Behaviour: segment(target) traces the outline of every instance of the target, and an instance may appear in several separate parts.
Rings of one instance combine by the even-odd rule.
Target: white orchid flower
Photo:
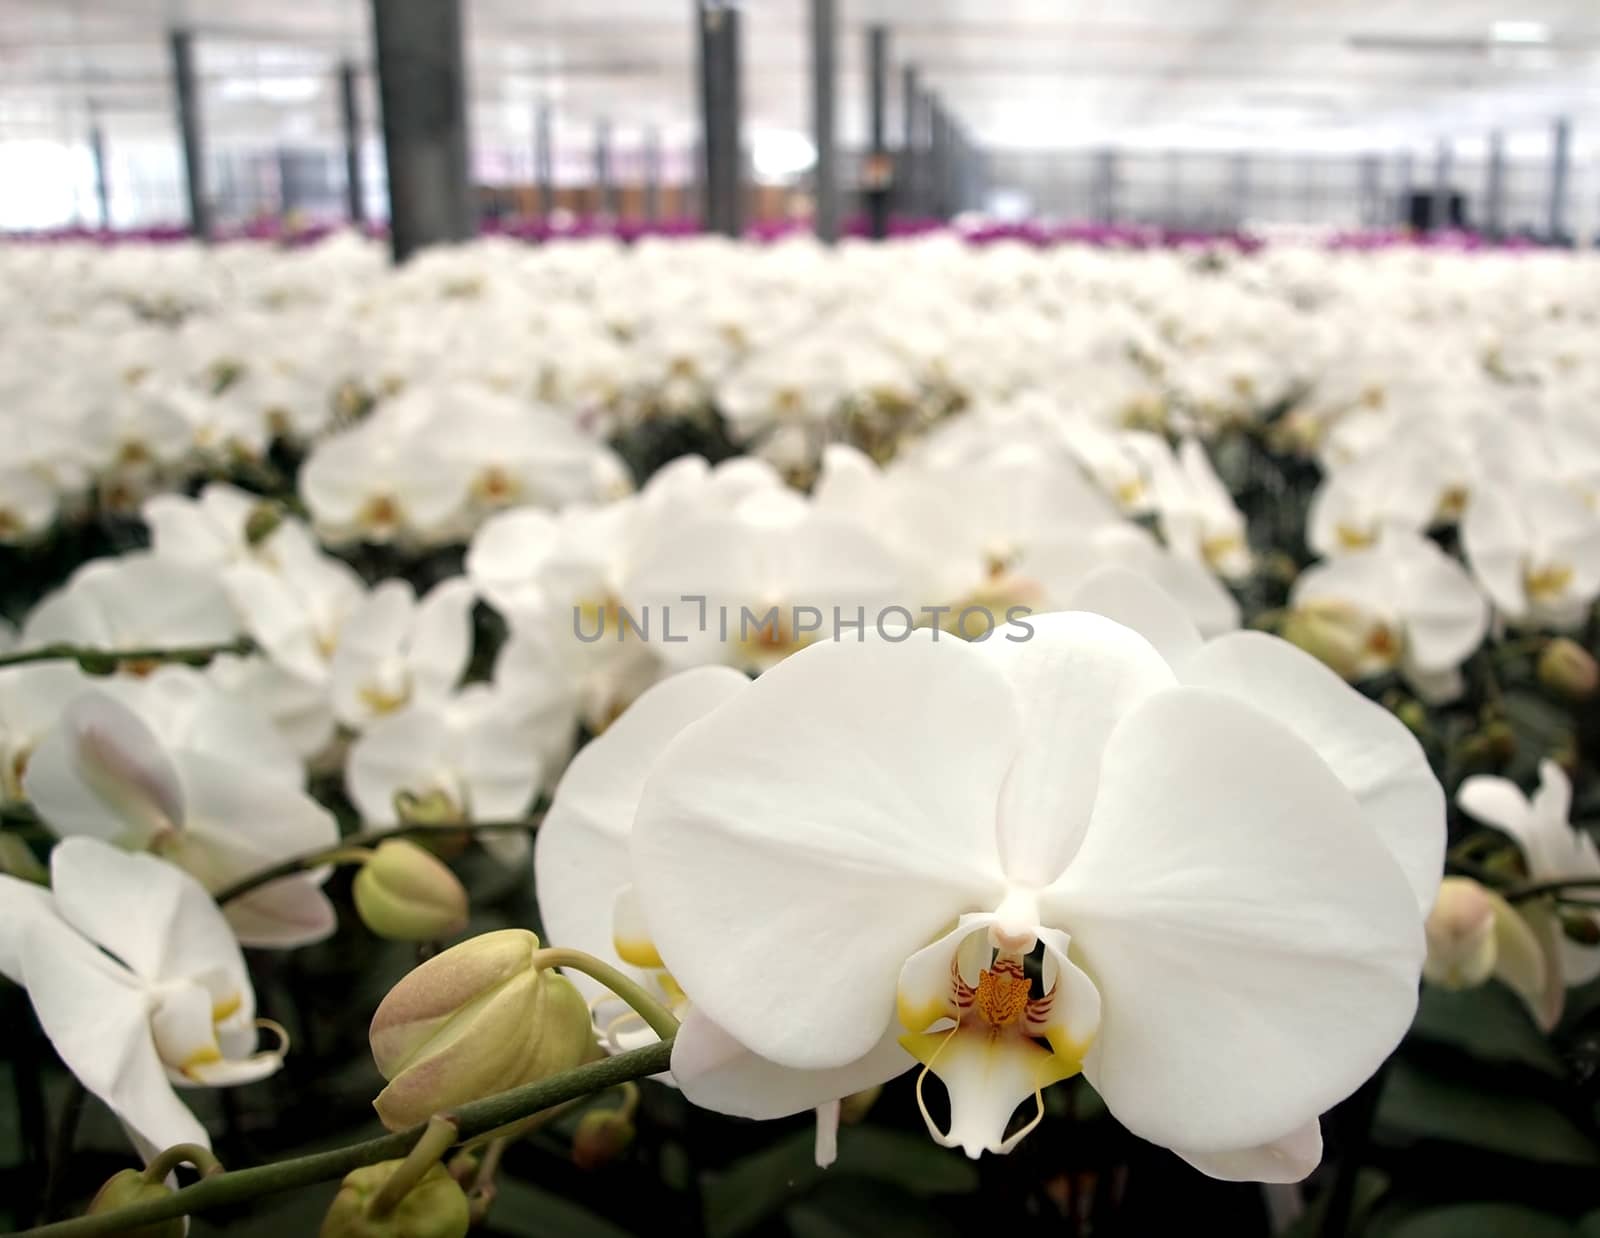
[[[742,691],[750,681],[726,667],[702,667],[680,672],[645,692],[605,733],[581,749],[561,779],[535,842],[535,877],[542,925],[551,944],[584,951],[620,968],[683,1020],[674,1048],[673,1072],[693,1100],[728,1112],[759,1116],[772,1104],[772,1086],[788,1089],[800,1102],[794,1108],[821,1107],[911,1066],[911,1060],[895,1043],[843,1069],[787,1072],[758,1058],[693,1008],[691,999],[662,964],[633,886],[629,836],[645,779],[668,744],[687,727]],[[601,1042],[615,1053],[653,1042],[656,1035],[625,1005],[589,977],[569,971],[569,978],[589,997]],[[837,1123],[837,1114],[819,1114],[819,1162],[825,1163],[829,1121]]]
[[[1522,851],[1532,881],[1600,879],[1600,851],[1593,836],[1572,826],[1569,820],[1572,798],[1571,782],[1557,763],[1546,759],[1539,764],[1540,785],[1530,799],[1510,779],[1480,774],[1466,779],[1457,791],[1456,804],[1471,816],[1508,834]],[[1600,945],[1585,945],[1559,932],[1559,925],[1553,925],[1557,939],[1561,978],[1569,988],[1600,978]]]
[[[346,622],[368,595],[360,576],[348,564],[323,552],[306,529],[296,523],[283,525],[273,536],[273,563],[253,562],[235,564],[221,573],[224,587],[246,631],[275,665],[310,685],[325,689],[330,673],[330,664]]]
[[[50,480],[35,469],[10,465],[0,467],[0,543],[7,544],[25,543],[40,538],[54,525],[60,505],[60,495]]]
[[[1008,1150],[1042,1115],[1041,1088],[1082,1069],[1122,1123],[1218,1176],[1283,1180],[1303,1177],[1320,1155],[1315,1119],[1368,1077],[1409,1027],[1424,950],[1419,903],[1432,902],[1439,872],[1410,872],[1385,847],[1349,788],[1300,732],[1247,699],[1278,692],[1259,669],[1242,694],[1182,681],[1144,637],[1097,615],[1048,615],[977,645],[926,632],[900,642],[833,642],[796,654],[682,733],[651,769],[634,822],[634,872],[644,917],[664,964],[706,1017],[760,1057],[789,1070],[843,1069],[899,1041],[947,1084],[951,1126],[932,1135],[971,1154]],[[1383,769],[1410,762],[1362,712],[1342,709],[1350,690],[1325,676],[1317,721],[1363,748],[1368,767]],[[743,1106],[771,1117],[826,1098],[763,1085],[747,1068]],[[1442,817],[1414,824],[1441,851]],[[1032,1098],[1033,1119],[1008,1136],[1014,1110]],[[1035,993],[1024,966],[1041,951],[1042,987]],[[1226,659],[1238,637],[1213,643]]]
[[[69,1069],[118,1116],[147,1162],[160,1150],[183,1142],[210,1146],[206,1130],[174,1092],[173,1087],[228,1086],[260,1080],[280,1069],[284,1046],[258,1051],[254,993],[237,942],[211,897],[192,877],[154,857],[130,854],[91,838],[63,840],[51,853],[51,890],[0,875],[0,972],[25,987],[42,1028]]]
[[[1313,495],[1307,514],[1306,537],[1309,547],[1324,558],[1362,551],[1378,544],[1390,531],[1410,536],[1423,533],[1439,511],[1439,490],[1436,480],[1420,472],[1417,454],[1387,449],[1329,473]]]
[[[336,846],[340,836],[334,817],[300,789],[298,777],[287,778],[284,763],[243,764],[216,754],[216,727],[227,725],[225,708],[191,712],[191,746],[168,748],[137,712],[105,692],[88,692],[73,701],[33,754],[22,786],[45,822],[58,836],[86,835],[136,849],[149,849],[187,870],[214,892],[287,858]],[[279,879],[228,903],[226,914],[240,940],[249,945],[284,948],[322,940],[336,928],[335,912],[320,888],[326,869]]]
[[[46,662],[0,668],[0,793],[5,800],[17,801],[25,798],[22,783],[35,749],[54,725],[69,702],[89,688],[94,682],[72,662]]]
[[[152,549],[157,556],[211,568],[222,568],[237,563],[257,561],[270,568],[275,565],[274,547],[282,530],[282,523],[257,542],[251,541],[251,519],[258,511],[272,506],[259,496],[220,482],[205,486],[196,499],[171,493],[154,496],[145,502],[140,513],[151,531]],[[282,522],[300,524],[286,516]]]
[[[392,401],[355,428],[324,440],[313,449],[299,476],[299,488],[319,532],[333,541],[385,543],[408,537],[426,543],[454,527],[470,498],[470,474],[459,462],[442,461],[417,437],[417,426],[432,413],[434,400],[419,393],[418,398]]]
[[[1476,488],[1461,524],[1463,547],[1471,570],[1502,616],[1516,625],[1571,631],[1582,624],[1600,589],[1600,517],[1578,495],[1553,485],[1525,482],[1516,485],[1487,483]]]
[[[1313,566],[1299,576],[1290,594],[1291,622],[1299,618],[1315,624],[1337,650],[1332,659],[1345,677],[1358,680],[1397,669],[1422,699],[1434,703],[1457,699],[1464,688],[1458,667],[1478,649],[1489,628],[1489,604],[1461,565],[1427,538],[1391,531],[1380,544],[1361,554],[1347,555]]]
[[[415,701],[424,704],[445,698],[460,681],[472,653],[471,611],[477,596],[470,582],[462,577],[443,581],[419,601],[410,583],[396,578],[381,582],[343,624],[339,644],[331,660],[331,698],[337,715],[346,725],[359,730]]]
[[[1202,563],[1226,580],[1241,580],[1253,571],[1254,561],[1248,542],[1244,518],[1216,473],[1202,445],[1194,438],[1183,439],[1176,454],[1177,468],[1158,468],[1155,474],[1156,504],[1163,536],[1168,546],[1179,554]]]
[[[525,816],[548,771],[548,752],[566,748],[540,732],[536,717],[503,690],[475,683],[451,697],[421,701],[377,720],[352,745],[346,769],[346,786],[364,821],[375,826],[399,825],[396,795],[405,791],[427,802],[443,819],[439,824],[518,821]],[[514,832],[480,834],[484,847],[507,865],[519,863],[527,850],[527,835]]]
[[[66,585],[50,594],[29,614],[21,632],[23,648],[65,642],[110,652],[227,643],[240,635],[240,625],[213,575],[199,568],[140,551],[117,558],[90,561],[75,571]]]

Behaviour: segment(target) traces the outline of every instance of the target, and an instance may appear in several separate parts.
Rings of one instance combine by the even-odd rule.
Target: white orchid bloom
[[[517,821],[524,817],[548,772],[547,754],[554,746],[563,752],[570,739],[570,725],[559,746],[539,730],[538,719],[504,691],[484,684],[472,684],[451,697],[424,700],[377,720],[352,744],[345,775],[347,788],[364,821],[377,827],[401,824],[395,796],[405,791],[428,803],[444,824]],[[518,863],[527,852],[527,835],[513,831],[479,835],[479,841],[504,864]]]
[[[118,1116],[147,1162],[160,1150],[183,1142],[210,1146],[207,1131],[173,1091],[173,1087],[228,1086],[260,1080],[280,1069],[284,1047],[258,1051],[254,993],[237,942],[210,896],[191,876],[153,857],[126,853],[97,840],[82,838],[63,840],[51,853],[51,890],[0,875],[0,972],[25,987],[40,1024],[69,1069]]]
[[[1410,1025],[1424,950],[1419,902],[1431,902],[1439,877],[1403,868],[1364,817],[1363,805],[1299,731],[1239,695],[1184,682],[1144,638],[1100,615],[1053,614],[976,645],[924,632],[899,644],[848,641],[815,646],[775,668],[679,736],[651,769],[633,826],[634,872],[644,917],[663,962],[702,1013],[748,1049],[784,1069],[823,1070],[850,1066],[898,1041],[947,1084],[952,1125],[933,1137],[971,1153],[1008,1150],[1043,1115],[1039,1089],[1082,1069],[1123,1124],[1218,1176],[1283,1180],[1303,1177],[1321,1154],[1315,1119],[1369,1076]],[[1410,761],[1362,713],[1342,709],[1350,690],[1325,676],[1319,690],[1344,694],[1315,716],[1333,736],[1352,738],[1376,770]],[[775,1117],[825,1098],[761,1083],[767,1072],[746,1070],[745,1110]],[[1023,961],[1042,949],[1043,990],[1033,993]],[[1435,855],[1442,847],[1442,818],[1418,822]],[[1008,1137],[1013,1111],[1033,1097],[1034,1119]],[[1250,689],[1274,697],[1275,681],[1252,677]],[[1207,646],[1231,655],[1234,636]]]
[[[140,512],[151,531],[152,549],[157,556],[211,568],[222,568],[235,563],[260,561],[270,568],[274,565],[271,548],[282,526],[254,545],[249,533],[252,516],[264,508],[271,512],[271,505],[260,497],[224,483],[207,484],[197,499],[175,494],[156,495],[145,502]]]
[[[1326,637],[1336,669],[1353,680],[1398,670],[1423,700],[1436,703],[1457,699],[1464,688],[1458,667],[1478,649],[1488,631],[1489,609],[1485,598],[1460,564],[1427,538],[1391,531],[1379,545],[1361,554],[1343,556],[1309,568],[1297,580],[1290,594],[1291,624],[1298,619],[1318,625],[1319,637],[1307,647],[1322,648],[1321,637]]]
[[[12,465],[0,467],[0,543],[7,544],[27,543],[41,537],[54,525],[60,505],[60,495],[49,479],[34,469]]]
[[[332,816],[288,777],[284,761],[240,764],[236,757],[217,756],[218,731],[228,726],[228,703],[187,711],[188,746],[166,746],[147,722],[125,704],[104,692],[88,692],[73,701],[33,754],[22,786],[45,822],[59,836],[86,835],[133,848],[153,850],[191,873],[214,892],[287,858],[336,846],[341,835]],[[228,903],[226,914],[240,940],[249,945],[284,948],[322,940],[336,928],[335,912],[320,888],[328,873],[322,870],[279,879]],[[261,720],[254,731],[264,753],[272,751]]]
[[[1513,782],[1496,776],[1476,775],[1465,780],[1457,791],[1456,804],[1471,816],[1508,834],[1521,850],[1531,879],[1540,882],[1568,879],[1579,880],[1600,878],[1600,853],[1593,836],[1572,826],[1569,820],[1572,798],[1571,780],[1555,762],[1544,759],[1539,766],[1540,786],[1530,799]],[[1600,978],[1600,945],[1585,945],[1560,933],[1559,925],[1551,925],[1557,938],[1561,978],[1569,988]]]
[[[72,662],[47,662],[0,668],[0,796],[11,801],[24,800],[22,782],[37,746],[54,725],[70,701],[91,687],[93,681]]]
[[[1176,469],[1158,469],[1155,474],[1156,504],[1164,540],[1177,553],[1203,564],[1226,580],[1239,580],[1249,575],[1254,566],[1243,516],[1213,468],[1203,446],[1194,438],[1185,438],[1178,447]]]
[[[66,642],[108,652],[227,643],[240,635],[240,625],[213,575],[199,568],[138,551],[118,558],[90,561],[75,571],[66,585],[50,594],[30,613],[23,626],[22,645],[27,647]]]
[[[440,460],[415,433],[420,420],[432,414],[433,400],[420,393],[418,397],[392,402],[350,431],[325,439],[313,449],[299,476],[299,488],[319,532],[331,540],[385,543],[408,537],[427,543],[454,527],[470,498],[470,474],[460,461]]]
[[[302,525],[286,523],[273,537],[273,562],[238,563],[223,572],[224,588],[246,630],[273,663],[297,678],[320,689],[328,683],[331,662],[347,620],[368,595],[360,576],[348,564],[323,552]]]
[[[795,1109],[819,1108],[819,1164],[827,1161],[828,1122],[837,1123],[837,1114],[821,1113],[824,1106],[911,1066],[911,1059],[892,1042],[863,1061],[824,1071],[785,1071],[756,1057],[692,1007],[692,1000],[665,969],[642,914],[633,884],[629,837],[645,780],[663,751],[680,732],[746,688],[748,679],[727,667],[700,667],[681,672],[645,692],[605,733],[581,749],[561,779],[535,842],[535,875],[541,922],[550,943],[581,950],[620,968],[683,1020],[674,1049],[673,1070],[696,1101],[729,1112],[757,1116],[772,1103],[772,1085],[788,1089],[800,1100]],[[613,1053],[639,1047],[657,1038],[627,1006],[590,978],[574,971],[568,977],[589,997],[600,1039]]]
[[[716,661],[743,668],[764,669],[833,629],[836,613],[840,624],[873,626],[886,607],[905,603],[903,562],[898,554],[870,529],[850,519],[819,510],[793,491],[756,492],[739,501],[730,512],[706,515],[681,528],[664,531],[651,557],[632,575],[625,592],[627,605],[598,639],[616,641],[626,620],[655,624],[641,635],[665,662],[680,666]]]
[[[338,718],[357,731],[414,701],[425,704],[443,699],[455,688],[465,671],[473,649],[471,611],[477,596],[469,580],[457,578],[441,582],[419,601],[410,583],[393,578],[378,585],[342,626],[339,644],[331,662],[331,698]]]
[[[1387,449],[1329,473],[1315,492],[1307,513],[1306,537],[1309,547],[1323,557],[1333,557],[1369,549],[1393,531],[1407,536],[1423,533],[1437,513],[1439,502],[1437,480],[1419,473],[1417,454]]]
[[[1550,485],[1526,482],[1516,485],[1486,483],[1476,488],[1462,521],[1462,544],[1473,573],[1505,619],[1522,626],[1571,630],[1581,625],[1600,590],[1600,518],[1576,493]]]

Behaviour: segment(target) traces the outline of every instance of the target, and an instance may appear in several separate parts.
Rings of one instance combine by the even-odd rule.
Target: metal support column
[[[1248,153],[1241,151],[1233,154],[1230,170],[1229,192],[1230,196],[1229,211],[1231,218],[1231,227],[1242,228],[1249,218],[1249,203],[1251,190],[1250,161]]]
[[[1499,239],[1505,235],[1505,149],[1503,132],[1495,131],[1490,134],[1488,144],[1488,158],[1485,215],[1485,227],[1490,238]]]
[[[880,240],[887,235],[892,192],[895,184],[895,170],[887,149],[888,33],[886,26],[874,25],[867,29],[869,138],[867,159],[863,168],[862,181],[868,210],[871,236]]]
[[[1381,166],[1379,155],[1369,153],[1362,155],[1359,164],[1359,206],[1358,221],[1363,228],[1373,227],[1378,221],[1379,213]]]
[[[547,221],[555,210],[555,200],[552,110],[550,104],[539,104],[535,114],[534,129],[534,176],[537,188],[539,217]]]
[[[1452,190],[1451,185],[1453,150],[1449,139],[1442,139],[1438,142],[1429,215],[1430,231],[1441,232],[1449,230],[1452,224],[1451,213]]]
[[[1402,226],[1410,224],[1411,202],[1414,186],[1414,157],[1410,149],[1400,152],[1398,163],[1398,189],[1395,211],[1397,220]]]
[[[194,69],[192,31],[173,28],[169,37],[177,115],[184,166],[190,228],[193,235],[204,242],[212,238],[212,220],[206,183],[203,141],[197,84]]]
[[[825,242],[837,241],[839,233],[839,205],[835,124],[837,41],[835,0],[810,0],[812,130],[816,156],[813,180],[814,208],[813,224],[816,235]]]
[[[460,0],[372,0],[373,26],[388,182],[392,250],[397,263],[428,244],[469,239],[476,230],[475,206],[469,176],[466,93]]]
[[[1118,212],[1117,193],[1117,155],[1113,149],[1104,149],[1096,153],[1094,168],[1094,176],[1091,192],[1091,211],[1096,223],[1111,224],[1116,222]]]
[[[108,232],[112,226],[110,207],[109,172],[104,133],[99,124],[95,122],[89,131],[89,145],[94,172],[96,196],[99,212],[100,228]]]
[[[359,226],[365,219],[365,204],[361,160],[361,122],[359,106],[357,68],[351,61],[344,61],[339,68],[341,114],[345,154],[347,215],[351,223]]]
[[[1564,242],[1566,235],[1565,211],[1570,171],[1571,128],[1569,119],[1562,117],[1555,122],[1552,138],[1552,157],[1549,208],[1549,240],[1556,243]]]
[[[698,34],[703,150],[703,218],[707,230],[736,237],[742,232],[743,202],[739,25],[739,10],[726,0],[696,0]]]
[[[660,217],[660,196],[662,164],[661,138],[659,129],[652,126],[645,130],[642,149],[643,205],[644,216],[647,221],[656,222]]]
[[[602,118],[595,122],[593,157],[593,176],[595,191],[596,213],[605,218],[615,218],[618,213],[612,171],[611,146],[611,125],[608,119]]]
[[[919,217],[923,214],[919,193],[922,159],[919,148],[920,138],[919,118],[921,93],[915,66],[905,66],[902,71],[902,139],[897,171],[899,208],[908,216]]]
[[[948,169],[951,155],[948,119],[938,97],[929,95],[928,99],[929,133],[929,172],[927,177],[929,214],[934,218],[942,220],[948,219],[950,213],[946,196],[949,179]]]

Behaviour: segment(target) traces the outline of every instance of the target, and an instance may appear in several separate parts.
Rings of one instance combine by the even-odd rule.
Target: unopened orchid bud
[[[1362,676],[1369,662],[1368,645],[1370,622],[1359,610],[1332,603],[1319,603],[1295,608],[1285,617],[1280,633],[1282,637],[1324,663],[1346,680],[1353,681]]]
[[[247,543],[252,547],[259,546],[281,527],[284,519],[284,509],[277,503],[264,501],[257,504],[251,509],[246,519],[244,531]]]
[[[1585,701],[1591,699],[1600,688],[1600,666],[1589,652],[1570,638],[1560,637],[1547,642],[1538,659],[1537,670],[1539,681],[1547,688],[1571,701]]]
[[[364,924],[381,937],[406,941],[435,941],[461,931],[468,921],[467,893],[452,871],[433,854],[405,840],[392,839],[382,842],[364,864],[353,882],[354,903]]]
[[[571,1069],[599,1053],[587,1004],[577,989],[561,975],[534,965],[539,938],[524,929],[507,929],[474,937],[428,960],[401,980],[381,1002],[368,1032],[376,1066],[389,1083],[373,1104],[386,1127],[404,1129],[452,1107]]]
[[[580,1168],[587,1171],[596,1170],[614,1162],[624,1154],[633,1141],[635,1134],[634,1123],[623,1113],[610,1107],[587,1112],[580,1120],[572,1143],[572,1160]]]
[[[88,1208],[88,1215],[97,1215],[170,1197],[174,1193],[163,1181],[149,1182],[139,1170],[130,1168],[113,1175],[98,1191]],[[183,1217],[179,1217],[119,1231],[129,1238],[183,1238],[185,1227]]]
[[[1427,953],[1423,969],[1424,979],[1447,989],[1475,988],[1494,977],[1519,995],[1540,1027],[1548,1031],[1559,1018],[1564,992],[1555,942],[1560,927],[1543,908],[1533,908],[1534,915],[1525,916],[1498,894],[1468,877],[1445,877],[1425,927]]]
[[[373,1215],[373,1201],[403,1161],[393,1160],[357,1169],[346,1176],[319,1230],[320,1238],[464,1238],[470,1228],[470,1206],[460,1185],[441,1164],[435,1164],[393,1209],[380,1216]]]
[[[402,823],[408,825],[439,826],[458,826],[465,823],[466,817],[460,806],[443,790],[434,790],[421,794],[402,789],[394,797],[396,811]]]
[[[1463,741],[1458,754],[1462,762],[1469,766],[1502,765],[1516,755],[1517,741],[1515,734],[1507,723],[1497,720],[1488,723]]]
[[[1430,982],[1449,989],[1477,988],[1488,980],[1496,963],[1495,910],[1489,891],[1469,878],[1447,877],[1442,882],[1436,902],[1425,924],[1427,950],[1423,976]]]
[[[1415,734],[1424,734],[1428,728],[1428,716],[1426,707],[1419,701],[1412,699],[1401,703],[1394,712],[1403,724]]]

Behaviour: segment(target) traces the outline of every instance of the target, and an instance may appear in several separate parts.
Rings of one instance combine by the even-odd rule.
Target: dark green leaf
[[[560,1196],[502,1174],[496,1184],[497,1195],[489,1215],[490,1226],[497,1233],[524,1238],[629,1238],[627,1231]]]
[[[1580,1238],[1579,1231],[1565,1219],[1516,1205],[1493,1203],[1455,1205],[1413,1213],[1391,1227],[1384,1226],[1380,1238]]]
[[[841,1178],[823,1183],[811,1196],[789,1207],[784,1216],[793,1238],[959,1238],[959,1229],[930,1203],[894,1188],[857,1179]]]
[[[1494,1088],[1492,1078],[1455,1079],[1404,1061],[1396,1061],[1379,1105],[1377,1131],[1383,1142],[1404,1145],[1428,1139],[1464,1144],[1531,1161],[1580,1166],[1600,1166],[1600,1147],[1555,1106],[1522,1090]]]
[[[1562,1060],[1532,1020],[1522,1002],[1504,986],[1489,984],[1473,990],[1453,992],[1430,985],[1424,986],[1412,1034],[1420,1039],[1449,1045],[1485,1063],[1522,1065],[1561,1080],[1568,1076]]]
[[[829,1170],[819,1170],[814,1163],[814,1134],[804,1129],[741,1161],[708,1183],[705,1193],[706,1228],[710,1238],[736,1238],[807,1192],[826,1177],[858,1176],[891,1183],[912,1194],[929,1195],[975,1191],[978,1173],[970,1162],[920,1136],[866,1126],[841,1129],[838,1160]]]

